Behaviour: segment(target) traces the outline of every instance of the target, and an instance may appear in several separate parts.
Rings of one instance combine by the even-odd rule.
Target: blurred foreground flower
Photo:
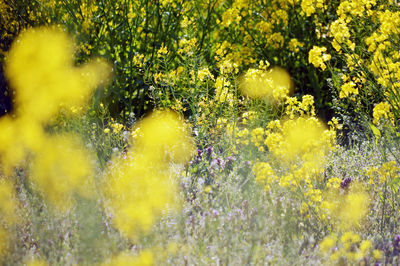
[[[272,129],[267,136],[265,143],[274,156],[286,162],[294,162],[300,158],[304,161],[319,161],[331,150],[332,150],[335,143],[335,132],[327,129],[324,124],[315,117],[299,117],[294,119],[290,119],[280,123],[279,126]]]
[[[293,92],[293,82],[290,76],[287,71],[282,68],[278,67],[274,67],[268,70],[256,69],[249,69],[240,80],[239,88],[243,94],[251,98],[262,98],[275,101],[280,101]]]
[[[332,224],[336,226],[336,229],[343,232],[349,230],[357,229],[360,228],[362,222],[368,213],[369,209],[370,199],[369,195],[365,192],[361,186],[357,184],[351,184],[347,189],[346,193],[342,193],[342,191],[338,189],[333,189],[329,190],[325,193],[323,202],[321,204],[321,210],[327,214],[331,219]]]
[[[106,180],[105,193],[108,205],[113,215],[114,226],[127,237],[136,238],[142,233],[150,231],[157,218],[167,211],[180,209],[177,196],[176,169],[172,167],[172,163],[178,164],[188,162],[194,153],[195,149],[187,127],[178,115],[170,111],[157,111],[138,123],[134,130],[137,134],[133,141],[133,145],[124,158],[120,158],[114,162],[109,170]]]
[[[105,82],[110,72],[107,64],[100,60],[96,60],[88,64],[81,67],[74,67],[74,48],[73,43],[66,33],[61,30],[54,27],[55,28],[37,28],[31,29],[21,34],[13,44],[7,57],[5,70],[11,86],[15,89],[16,93],[17,116],[22,116],[29,115],[30,118],[38,122],[45,122],[55,115],[59,109],[61,104],[68,106],[81,106],[93,90],[100,84]]]
[[[92,191],[93,182],[93,168],[91,165],[90,156],[78,139],[72,136],[55,136],[47,139],[43,146],[34,156],[32,167],[32,179],[37,187],[43,194],[45,198],[59,210],[67,210],[73,205],[72,196],[76,193],[82,196],[90,196]]]
[[[154,260],[152,252],[149,250],[144,250],[146,251],[142,251],[138,256],[136,256],[126,253],[122,253],[112,258],[108,261],[102,264],[104,266],[124,266],[128,265],[133,266],[149,266],[154,264]]]
[[[109,66],[101,60],[96,60],[86,65],[79,67],[74,67],[74,47],[72,41],[65,32],[56,27],[45,28],[45,27],[30,29],[22,33],[12,45],[6,59],[5,72],[8,79],[15,92],[15,114],[0,118],[0,155],[1,169],[6,175],[10,175],[14,167],[23,161],[29,153],[34,160],[31,166],[33,183],[43,194],[44,198],[50,201],[59,210],[68,210],[72,205],[72,196],[76,193],[87,196],[90,190],[88,184],[91,184],[92,168],[89,161],[90,157],[76,138],[72,136],[55,136],[47,132],[45,127],[58,112],[62,106],[69,108],[80,108],[86,101],[95,88],[106,81],[110,72]]]

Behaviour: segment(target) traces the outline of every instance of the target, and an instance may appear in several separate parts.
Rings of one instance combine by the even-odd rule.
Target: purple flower
[[[210,158],[213,152],[213,147],[212,146],[208,146],[205,150],[207,158]]]
[[[344,189],[348,188],[348,187],[352,180],[349,176],[348,178],[343,179],[340,185],[341,188]]]
[[[218,166],[219,165],[223,170],[225,167],[225,161],[220,157],[219,156],[216,160]]]
[[[394,238],[393,245],[394,249],[398,250],[399,252],[400,250],[400,235],[396,235]]]

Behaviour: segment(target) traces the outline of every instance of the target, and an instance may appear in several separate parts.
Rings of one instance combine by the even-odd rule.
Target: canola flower
[[[287,71],[282,68],[278,67],[274,67],[268,70],[258,69],[250,69],[245,73],[241,79],[239,84],[239,88],[243,94],[251,98],[263,98],[272,100],[276,101],[280,101],[290,94],[293,89],[293,83],[290,76]]]
[[[67,34],[60,30],[55,28],[33,28],[21,34],[13,44],[7,57],[5,71],[11,85],[16,91],[17,116],[23,116],[29,114],[29,118],[43,124],[56,114],[62,104],[69,106],[76,105],[82,105],[93,90],[107,78],[108,67],[103,61],[95,61],[81,67],[74,67],[73,57],[74,47]]]
[[[11,169],[24,158],[27,152],[35,152],[39,150],[47,137],[43,127],[57,113],[61,106],[78,106],[83,104],[91,92],[100,84],[105,81],[108,71],[107,65],[101,61],[96,61],[87,65],[77,68],[73,66],[73,45],[65,32],[55,28],[34,28],[22,33],[13,44],[7,56],[5,71],[6,75],[15,91],[15,113],[13,117],[7,116],[0,118],[0,125],[1,131],[0,135],[2,168],[9,174]]]
[[[164,212],[179,209],[180,204],[177,196],[176,173],[171,164],[182,164],[187,163],[194,151],[194,146],[187,128],[182,119],[175,113],[171,111],[156,111],[138,123],[134,130],[135,134],[132,147],[125,156],[115,161],[109,170],[105,182],[105,196],[107,200],[107,204],[113,215],[113,225],[126,237],[134,239],[142,234],[150,231],[157,218],[161,216]]]
[[[270,155],[269,161],[265,162],[261,161],[254,164],[252,169],[257,183],[263,186],[266,192],[271,192],[272,188],[282,188],[297,192],[301,191],[303,196],[300,211],[301,215],[309,215],[310,208],[314,208],[318,212],[323,199],[323,191],[319,185],[322,181],[322,174],[325,164],[325,159],[329,153],[335,148],[336,140],[336,130],[341,127],[337,119],[332,119],[329,124],[329,129],[320,121],[315,116],[312,96],[307,95],[300,101],[293,97],[287,97],[285,103],[286,107],[285,113],[289,116],[285,119],[270,121],[267,125],[265,133],[258,128],[254,129],[252,133],[252,141],[259,151],[263,151],[265,147],[260,145],[260,140],[265,135],[264,144]],[[332,179],[327,185],[335,187],[340,187],[340,179]],[[325,220],[326,215],[324,214],[320,217]]]
[[[69,209],[74,205],[72,197],[77,192],[80,196],[90,197],[93,190],[93,167],[91,166],[90,155],[76,137],[64,135],[49,137],[43,144],[40,150],[36,152],[32,162],[31,173],[31,178],[38,190],[42,192],[44,196],[56,209],[65,211]]]
[[[154,112],[148,117],[137,123],[133,130],[140,129],[140,133],[134,140],[134,146],[136,150],[150,160],[157,162],[165,161],[179,163],[183,164],[188,162],[190,155],[194,149],[194,144],[191,138],[189,129],[182,119],[177,113],[168,110],[162,111],[159,110]]]
[[[323,256],[328,258],[331,263],[339,263],[340,259],[342,262],[346,261],[350,263],[359,263],[363,260],[368,256],[372,257],[374,260],[378,260],[381,258],[381,254],[380,250],[372,249],[372,242],[369,240],[362,240],[361,236],[351,231],[347,231],[340,235],[332,234],[327,236],[321,241],[319,245],[319,249]]]
[[[106,262],[101,265],[104,266],[123,266],[127,265],[136,266],[149,266],[154,265],[154,257],[153,253],[149,250],[143,250],[138,256],[132,255],[126,252],[116,255]]]
[[[377,125],[386,120],[387,121],[391,121],[393,124],[393,114],[391,111],[391,107],[389,103],[385,102],[381,102],[374,107],[373,112],[373,123]]]
[[[308,156],[315,157],[315,160],[321,161],[320,158],[327,154],[327,152],[333,148],[335,135],[333,131],[329,131],[324,124],[314,117],[299,117],[294,119],[290,119],[279,123],[279,128],[276,128],[271,124],[274,129],[269,131],[265,140],[265,143],[268,148],[275,157],[287,162],[296,161],[299,157],[304,159]],[[276,122],[274,125],[278,125]]]
[[[96,87],[106,81],[109,70],[108,65],[99,59],[80,67],[75,67],[73,60],[74,47],[68,35],[59,28],[55,27],[42,27],[25,30],[12,45],[6,59],[5,73],[15,91],[15,114],[5,116],[0,119],[0,157],[2,170],[6,175],[10,175],[14,167],[23,161],[29,153],[33,159],[31,166],[32,175],[30,178],[34,185],[56,209],[65,211],[72,207],[72,198],[75,193],[88,196],[88,184],[92,183],[92,170],[90,162],[90,156],[73,136],[54,136],[46,132],[45,127],[58,112],[62,106],[69,108],[73,107],[78,108],[83,105]]]
[[[332,223],[336,229],[342,231],[346,231],[360,228],[362,222],[368,213],[369,209],[370,198],[369,196],[360,185],[354,184],[350,186],[350,187],[348,192],[343,194],[339,189],[332,189],[328,190],[323,197],[324,199],[321,205],[321,211],[326,214],[330,218]]]
[[[321,69],[323,72],[326,68],[327,67],[325,63],[331,59],[331,55],[326,53],[327,49],[328,48],[324,47],[313,46],[313,48],[309,51],[309,55],[308,59],[310,63],[311,63],[317,68],[321,68]]]

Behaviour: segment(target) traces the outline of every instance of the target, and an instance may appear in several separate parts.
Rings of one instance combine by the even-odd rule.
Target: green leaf
[[[369,123],[369,125],[376,139],[376,143],[381,137],[381,134],[378,128],[371,123]]]

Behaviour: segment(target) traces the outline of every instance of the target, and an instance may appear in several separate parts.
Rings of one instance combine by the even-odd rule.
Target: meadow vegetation
[[[400,134],[397,128],[400,120],[400,53],[397,49],[400,41],[400,6],[396,0],[272,0],[265,1],[235,0],[71,0],[0,0],[0,61],[5,80],[0,103],[3,115],[0,120],[0,262],[5,265],[290,265],[396,265],[400,263]],[[12,104],[2,103],[9,98]]]

